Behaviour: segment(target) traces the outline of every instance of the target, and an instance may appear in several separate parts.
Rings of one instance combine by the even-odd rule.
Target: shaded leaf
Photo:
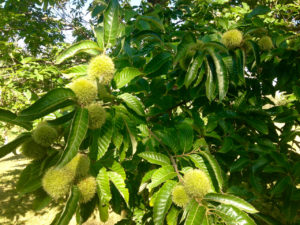
[[[163,166],[166,165],[170,165],[170,159],[166,156],[160,153],[148,151],[147,152],[143,152],[138,155],[143,158],[149,162],[155,164]]]

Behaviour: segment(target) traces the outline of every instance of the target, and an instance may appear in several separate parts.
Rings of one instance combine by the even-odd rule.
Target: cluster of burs
[[[206,194],[211,192],[213,191],[211,182],[207,174],[202,171],[203,170],[195,169],[189,169],[185,174],[182,181],[175,186],[172,191],[172,199],[175,204],[180,207],[184,207],[189,203],[191,199],[195,199],[201,201],[201,200]]]
[[[105,55],[100,55],[95,57],[90,61],[88,69],[88,75],[84,78],[79,78],[73,81],[70,85],[70,87],[76,95],[78,104],[82,107],[87,108],[89,115],[89,129],[98,129],[104,124],[106,116],[105,117],[106,112],[99,98],[99,86],[102,87],[110,82],[113,77],[115,70],[114,64],[111,58]],[[96,191],[96,181],[94,177],[89,174],[90,164],[90,159],[85,155],[79,152],[69,163],[62,168],[57,168],[54,166],[47,170],[42,179],[42,184],[43,188],[52,198],[56,200],[66,196],[69,192],[72,185],[77,185],[81,193],[81,202],[85,203],[92,199]],[[61,131],[59,127],[50,124],[46,122],[40,122],[32,132],[31,138],[22,145],[21,152],[28,158],[36,160],[41,160],[46,157],[48,151],[55,142],[59,140]]]
[[[222,42],[226,47],[230,49],[234,49],[240,47],[243,43],[243,33],[240,31],[236,29],[235,29],[225,32],[222,36]],[[263,36],[258,40],[258,44],[261,50],[266,51],[271,50],[274,46],[272,40],[269,36]],[[261,32],[265,32],[263,29]]]

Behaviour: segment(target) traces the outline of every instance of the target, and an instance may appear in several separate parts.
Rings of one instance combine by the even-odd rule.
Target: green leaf
[[[37,197],[33,200],[32,207],[35,211],[39,211],[43,209],[47,206],[49,205],[52,200],[52,199],[44,190],[42,193],[37,195]]]
[[[60,64],[66,60],[67,59],[72,57],[81,52],[89,50],[93,50],[88,52],[91,53],[94,55],[101,54],[102,51],[101,50],[96,42],[88,40],[84,40],[74,44],[65,50],[57,56],[55,62],[56,64]]]
[[[41,170],[41,162],[39,161],[34,161],[29,164],[26,167],[22,172],[18,181],[16,185],[16,189],[20,195],[24,195],[24,194],[32,192],[38,189],[42,186],[41,178],[42,178],[40,174]]]
[[[26,141],[30,139],[31,137],[31,133],[27,132],[25,133],[23,133],[17,137],[17,138],[7,144],[0,147],[0,158],[1,158],[15,150],[18,147]]]
[[[213,76],[213,73],[210,66],[209,65],[209,64],[206,59],[207,78],[205,83],[206,91],[206,95],[209,101],[212,101],[215,97],[215,91],[216,87]]]
[[[125,182],[121,175],[115,172],[110,172],[112,171],[108,172],[109,177],[112,182],[118,190],[123,198],[127,204],[128,206],[129,202],[129,192],[125,185]]]
[[[20,126],[28,130],[31,130],[32,128],[32,124],[29,122],[18,121],[17,115],[7,110],[1,109],[0,110],[0,121],[8,122],[8,123]]]
[[[153,174],[156,170],[151,170],[147,172],[146,173],[143,177],[139,188],[139,193],[143,191],[147,186],[147,185],[151,179],[151,178]]]
[[[52,90],[39,99],[32,105],[19,113],[17,118],[18,120],[27,121],[31,121],[42,117],[58,109],[74,104],[76,101],[76,97],[74,93],[71,89],[62,88],[58,88],[53,90]]]
[[[212,168],[213,171],[216,179],[218,183],[218,186],[220,191],[222,190],[224,185],[224,181],[221,169],[217,161],[210,153],[202,151],[198,152],[207,160]]]
[[[98,192],[98,196],[101,201],[102,204],[104,204],[108,203],[111,199],[112,197],[110,189],[109,178],[106,168],[104,168],[104,167],[100,169],[96,179],[98,189],[97,194]]]
[[[263,120],[258,119],[254,118],[251,118],[247,117],[249,118],[244,117],[243,119],[245,120],[248,125],[260,132],[267,135],[269,133],[268,126]]]
[[[132,123],[131,122],[127,120],[127,122],[124,118],[124,122],[126,126],[126,130],[127,129],[131,142],[132,148],[132,155],[134,155],[136,153],[137,147],[138,142],[136,141],[136,137],[134,136],[133,129],[135,129],[135,126],[133,127],[129,125],[132,125]],[[133,124],[133,126],[134,125],[136,124]]]
[[[155,225],[163,225],[165,217],[172,203],[172,199],[171,194],[173,189],[177,183],[178,182],[172,181],[167,181],[158,192],[158,193],[155,200],[153,211],[153,221]]]
[[[77,186],[73,185],[71,193],[68,199],[65,207],[59,219],[55,225],[68,225],[70,221],[75,213],[77,208],[80,196],[80,192]]]
[[[78,108],[73,118],[68,138],[67,143],[62,155],[57,164],[57,168],[61,168],[63,167],[75,157],[82,142],[85,137],[86,134],[88,129],[88,110],[84,108]]]
[[[185,34],[182,40],[178,46],[177,47],[177,52],[175,57],[173,63],[175,66],[181,59],[185,58],[186,55],[188,50],[196,43],[194,36],[190,33],[186,33],[188,34]]]
[[[250,13],[245,16],[248,19],[250,19],[255,16],[260,15],[266,14],[271,11],[269,7],[262,5],[258,5],[257,7],[253,9]]]
[[[215,193],[210,193],[206,195],[205,194],[204,200],[219,202],[220,203],[237,207],[239,209],[249,213],[257,213],[258,211],[250,204],[244,200],[236,196],[231,195],[227,194]]]
[[[192,82],[196,79],[198,72],[199,69],[202,65],[204,57],[204,54],[202,54],[194,58],[189,67],[187,73],[185,77],[184,83],[186,88],[188,88]]]
[[[106,222],[108,220],[109,216],[109,204],[107,203],[103,204],[100,199],[98,206],[98,208],[100,219],[102,222]]]
[[[222,204],[217,207],[216,206],[215,214],[221,218],[226,224],[231,225],[256,225],[252,218],[251,218],[244,212],[233,206],[231,206]]]
[[[191,204],[193,205],[191,206],[186,219],[185,221],[185,225],[202,225],[202,221],[203,221],[205,215],[205,211],[206,211],[204,207],[199,204],[198,202],[193,199]]]
[[[105,124],[102,126],[100,131],[98,131],[99,133],[97,145],[98,147],[97,160],[101,159],[104,155],[108,149],[111,142],[112,135],[113,131],[113,128],[112,123],[110,118],[107,118]]]
[[[101,50],[104,50],[105,47],[104,42],[104,28],[101,26],[96,26],[98,27],[94,27],[94,32],[98,45]]]
[[[189,151],[192,147],[194,138],[193,128],[192,127],[192,123],[187,120],[183,121],[183,122],[176,126],[177,132],[177,137],[179,141],[180,147],[184,152],[185,152]]]
[[[68,78],[69,79],[70,79],[74,77],[82,76],[87,75],[87,73],[88,65],[78,65],[67,69],[63,71],[62,72],[64,77]]]
[[[103,15],[104,15],[104,40],[105,46],[109,46],[109,44],[114,45],[116,42],[117,37],[119,30],[119,25],[121,21],[119,21],[119,5],[118,0],[110,0],[110,1]]]
[[[134,96],[128,93],[125,93],[120,95],[119,94],[118,98],[122,99],[126,104],[129,108],[136,112],[138,115],[142,116],[146,115],[144,113],[144,109],[142,103]]]
[[[168,166],[164,166],[156,170],[153,174],[151,178],[151,182],[148,186],[149,191],[150,190],[158,186],[164,182],[175,177],[176,175],[176,171],[175,173],[174,169],[172,165],[166,165]]]
[[[82,224],[86,222],[92,215],[95,209],[96,205],[96,204],[98,201],[99,200],[95,197],[88,202],[86,203],[81,203],[77,212],[80,214],[75,216],[80,216],[78,224]]]
[[[110,168],[111,170],[117,173],[122,176],[122,177],[125,181],[126,177],[126,174],[124,169],[121,164],[116,161],[114,161],[112,166]]]
[[[257,68],[260,64],[260,54],[258,44],[251,40],[248,40],[247,42],[250,46],[253,52]]]
[[[137,19],[137,21],[142,20],[143,20],[147,22],[157,28],[163,32],[165,31],[164,26],[161,20],[158,18],[154,16],[149,16],[141,15],[143,16],[139,16]]]
[[[218,82],[219,96],[219,100],[222,101],[225,97],[227,93],[229,85],[229,80],[228,76],[227,69],[223,61],[221,56],[216,52],[215,53],[212,49],[208,49],[208,51],[211,56],[213,60],[215,65],[217,78]]]
[[[153,57],[146,65],[144,69],[144,71],[146,74],[153,73],[157,71],[171,58],[171,54],[167,52],[163,52]]]
[[[282,179],[278,180],[276,184],[273,188],[270,193],[271,193],[271,196],[278,195],[285,191],[292,183],[291,178],[288,176],[284,177]]]
[[[147,151],[148,152],[143,152],[139,154],[139,156],[151,163],[163,166],[168,165],[170,165],[170,159],[166,156],[163,154],[155,152]]]
[[[52,125],[57,125],[55,126],[63,124],[71,120],[72,118],[73,120],[74,115],[76,111],[77,110],[74,110],[56,119],[52,120],[49,120],[46,122]]]
[[[116,83],[117,88],[121,88],[127,84],[133,79],[138,76],[142,74],[137,68],[131,67],[125,67],[122,71],[118,72],[114,77],[114,79]]]
[[[172,207],[169,211],[167,217],[166,216],[167,225],[177,225],[178,223],[178,216],[180,212],[181,211],[176,208],[177,207],[172,206]]]

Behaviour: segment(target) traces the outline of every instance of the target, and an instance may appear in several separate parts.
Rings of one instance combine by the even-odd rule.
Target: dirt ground
[[[15,190],[15,186],[22,171],[30,161],[26,159],[21,155],[10,154],[0,160],[0,225],[49,225],[57,213],[57,208],[45,208],[37,213],[31,209],[32,197],[27,195],[21,197]],[[95,216],[85,223],[84,225],[113,225],[120,219],[119,215],[111,213],[109,221],[100,224],[98,214],[99,213],[95,212]],[[70,225],[76,225],[75,218],[73,218],[70,223]]]

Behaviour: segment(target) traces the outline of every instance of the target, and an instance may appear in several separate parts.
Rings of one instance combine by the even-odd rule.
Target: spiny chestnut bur
[[[81,200],[79,200],[83,203],[85,203],[91,200],[94,196],[96,192],[96,181],[94,177],[90,176],[89,177],[83,178],[77,185],[81,193]]]
[[[236,48],[240,46],[243,40],[243,36],[242,32],[236,29],[232,29],[234,30],[230,30],[224,33],[222,37],[222,42],[227,48],[232,49]]]
[[[273,44],[273,43],[270,37],[268,36],[263,36],[258,42],[258,44],[261,50],[265,50],[266,51],[270,50],[274,47]]]
[[[103,108],[101,103],[94,103],[92,104],[91,104],[87,107],[89,115],[89,128],[92,129],[96,129],[102,127],[102,126],[105,122],[106,118],[106,112],[104,108]]]
[[[212,191],[211,184],[211,183],[208,177],[203,171],[196,169],[191,169],[193,170],[189,170],[184,176],[184,187],[186,192],[189,196],[197,198],[201,198],[208,193]]]
[[[58,138],[58,134],[57,130],[46,122],[42,122],[37,125],[37,126],[32,132],[32,136],[34,141],[40,145],[45,147],[49,147],[50,145],[54,143],[54,141]]]
[[[181,207],[185,207],[188,203],[190,200],[189,196],[188,195],[185,190],[184,186],[182,185],[177,185],[173,188],[172,193],[172,200],[177,206]]]
[[[51,167],[45,174],[42,180],[42,184],[43,188],[52,198],[56,200],[60,198],[65,196],[69,191],[71,187],[72,183],[74,179],[74,174],[71,170],[66,168],[58,169]]]
[[[30,139],[24,143],[23,144],[21,147],[21,152],[22,152],[24,156],[28,157],[28,158],[36,160],[41,159],[45,156],[47,152],[45,148],[42,146],[36,143],[33,139]]]
[[[115,67],[113,62],[111,58],[110,57],[103,54],[98,56],[97,56],[92,59],[91,60],[88,66],[88,76],[93,79],[99,79],[100,83],[105,83],[105,84],[109,83],[112,79],[115,72]]]
[[[67,169],[73,172],[75,178],[79,178],[84,177],[88,174],[90,166],[90,160],[86,155],[80,154],[79,153],[64,167]]]
[[[93,102],[97,97],[97,88],[96,84],[92,81],[85,79],[81,78],[74,81],[70,84],[70,88],[72,89],[76,96],[79,104],[85,106]]]

